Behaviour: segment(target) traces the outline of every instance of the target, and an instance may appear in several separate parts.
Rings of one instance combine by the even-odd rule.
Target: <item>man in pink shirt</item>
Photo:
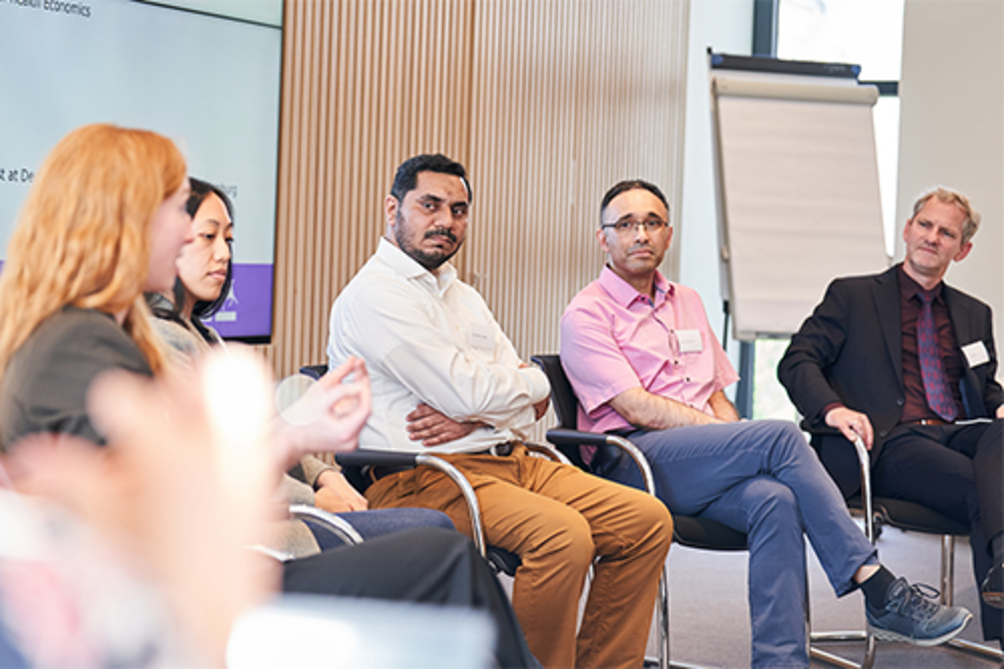
[[[972,616],[966,609],[940,606],[880,565],[875,550],[847,514],[843,498],[794,424],[786,421],[739,422],[738,413],[722,391],[739,378],[709,326],[697,292],[669,281],[657,270],[672,239],[667,201],[656,185],[640,180],[618,182],[603,198],[597,240],[609,259],[599,278],[581,291],[566,308],[561,324],[561,360],[580,402],[579,428],[625,435],[646,454],[655,475],[658,495],[673,513],[706,517],[748,534],[753,666],[809,666],[804,623],[805,563],[803,531],[809,538],[835,591],[841,596],[859,587],[864,591],[869,626],[879,638],[934,646],[958,635]],[[640,475],[630,460],[600,450],[590,463],[596,474],[641,488]]]

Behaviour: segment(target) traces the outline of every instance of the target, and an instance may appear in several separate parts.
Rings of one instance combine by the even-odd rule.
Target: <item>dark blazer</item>
[[[899,422],[904,402],[900,308],[897,268],[893,267],[881,274],[837,279],[830,284],[823,300],[794,336],[778,368],[778,377],[803,417],[802,427],[813,434],[813,442],[846,496],[855,493],[859,487],[854,449],[838,431],[824,424],[823,408],[832,403],[840,402],[849,408],[867,414],[875,430],[875,441],[871,454],[874,464],[886,436]],[[992,312],[988,305],[945,284],[942,292],[954,329],[959,355],[965,371],[962,381],[962,418],[991,417],[1002,402],[1002,389],[995,379],[997,361],[992,330]],[[978,340],[982,341],[991,359],[971,369],[960,348]]]

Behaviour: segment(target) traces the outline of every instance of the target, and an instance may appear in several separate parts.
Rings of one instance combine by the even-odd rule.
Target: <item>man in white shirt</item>
[[[636,667],[642,664],[661,567],[671,540],[672,522],[667,510],[654,497],[589,475],[573,467],[529,456],[520,441],[546,410],[549,388],[543,373],[521,360],[478,293],[459,279],[449,262],[464,240],[472,197],[463,166],[439,154],[416,156],[402,163],[383,206],[388,230],[375,253],[337,299],[332,309],[328,353],[331,366],[353,355],[365,359],[373,386],[373,412],[360,438],[364,448],[437,452],[463,471],[477,492],[489,543],[520,555],[523,564],[514,577],[513,604],[533,652],[545,667]],[[458,489],[440,473],[422,468],[386,473],[365,492],[372,508],[422,506],[445,511],[460,529],[469,532],[470,523]],[[588,568],[597,560],[581,628],[576,636],[578,606]]]

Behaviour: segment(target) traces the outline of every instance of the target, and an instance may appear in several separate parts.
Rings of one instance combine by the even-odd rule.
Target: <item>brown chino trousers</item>
[[[640,491],[595,477],[571,466],[528,455],[525,447],[517,445],[509,456],[455,454],[442,456],[465,474],[477,493],[488,543],[520,555],[522,563],[514,578],[513,605],[532,651],[547,669],[578,667],[642,667],[659,578],[672,536],[672,518],[660,500]],[[418,506],[444,511],[461,531],[470,534],[468,510],[456,486],[438,471],[422,467],[381,478],[365,492],[372,508]],[[588,570],[598,557],[580,631],[576,634],[578,607]]]

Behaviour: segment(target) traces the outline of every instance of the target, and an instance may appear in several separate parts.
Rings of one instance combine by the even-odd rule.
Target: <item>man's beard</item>
[[[427,270],[432,271],[437,269],[455,255],[462,245],[463,240],[457,241],[456,236],[451,230],[443,228],[435,228],[425,232],[423,239],[438,235],[442,235],[457,245],[450,252],[438,250],[426,252],[411,246],[406,237],[401,213],[397,211],[394,229],[395,238],[399,247],[403,251]]]

